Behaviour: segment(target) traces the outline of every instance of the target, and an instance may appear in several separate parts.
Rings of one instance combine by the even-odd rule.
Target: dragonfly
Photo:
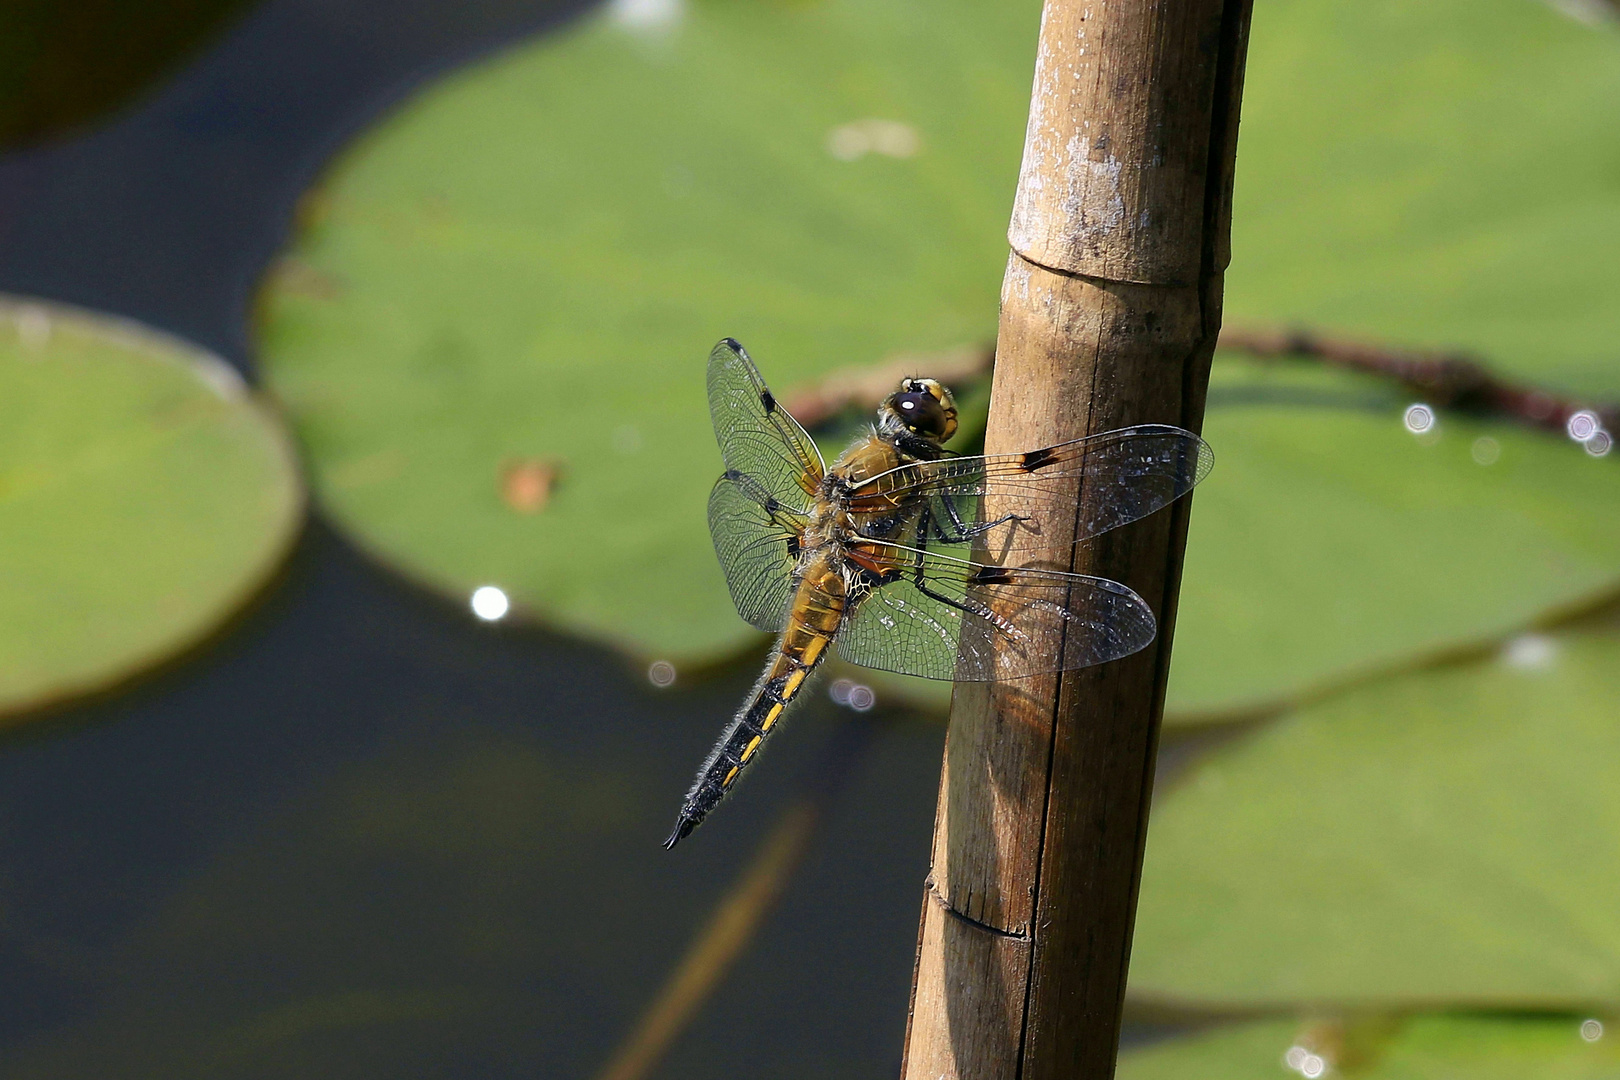
[[[959,423],[951,391],[933,378],[907,378],[879,405],[875,422],[828,467],[810,435],[776,399],[741,343],[727,337],[712,349],[706,375],[711,418],[725,468],[710,494],[707,521],[732,599],[743,620],[777,636],[762,675],[700,768],[665,846],[673,849],[718,805],[829,654],[871,668],[932,679],[970,682],[1012,680],[1111,662],[1147,647],[1157,634],[1154,613],[1140,596],[1119,581],[1019,563],[1019,552],[1052,545],[1054,534],[1078,543],[1151,514],[1191,491],[1214,463],[1209,446],[1193,432],[1169,425],[1140,424],[1021,453],[965,456],[944,449]]]

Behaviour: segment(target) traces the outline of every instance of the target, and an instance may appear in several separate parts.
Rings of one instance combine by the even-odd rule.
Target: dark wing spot
[[[774,515],[781,509],[781,503],[773,496],[767,496],[765,504],[765,508],[769,514]]]
[[[1022,456],[1021,467],[1028,472],[1032,472],[1052,463],[1054,459],[1054,449],[1049,447],[1027,452]]]
[[[974,574],[970,580],[970,584],[979,585],[1003,584],[1012,582],[1013,576],[1006,568],[987,566],[982,566]]]
[[[769,390],[761,390],[760,397],[761,404],[768,416],[775,411],[777,404],[773,396]]]

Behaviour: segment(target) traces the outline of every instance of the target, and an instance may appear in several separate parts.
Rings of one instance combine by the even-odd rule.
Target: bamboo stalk
[[[1096,1080],[1112,1076],[1188,512],[1187,503],[1077,548],[1060,535],[1030,559],[1125,581],[1150,601],[1160,617],[1160,637],[1143,653],[1102,667],[1016,683],[957,686],[943,767],[931,871],[926,887],[903,1075],[913,1080]],[[986,451],[1022,451],[1130,424],[1162,421],[1198,430],[1220,321],[1223,271],[1229,260],[1230,191],[1250,0],[1046,0],[1023,163],[1012,216]]]

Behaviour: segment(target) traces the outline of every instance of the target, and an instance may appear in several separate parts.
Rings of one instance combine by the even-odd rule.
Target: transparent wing
[[[826,469],[814,442],[793,417],[778,404],[743,347],[728,337],[715,346],[708,361],[707,384],[712,423],[728,473],[750,476],[760,489],[782,504],[800,512],[808,510],[810,499]]]
[[[1074,522],[1077,542],[1147,516],[1190,491],[1210,471],[1214,456],[1208,445],[1194,433],[1169,425],[1141,425],[1108,432],[1020,454],[945,458],[908,464],[872,478],[855,491],[854,498],[926,507],[935,525],[930,541],[963,543],[983,537],[983,547],[994,553],[1038,546],[1054,531],[1064,535]]]
[[[741,482],[724,475],[714,486],[709,500],[708,513],[711,536],[738,614],[758,629],[774,632],[782,630],[794,589],[793,575],[803,517],[781,508],[772,513],[762,502],[757,491],[750,491],[746,477]]]
[[[1128,587],[1108,579],[1048,570],[991,566],[900,545],[872,542],[867,555],[880,560],[893,580],[866,589],[856,597],[835,642],[841,656],[856,664],[927,678],[960,681],[1006,680],[1100,664],[1135,653],[1153,642],[1156,622],[1147,604]]]

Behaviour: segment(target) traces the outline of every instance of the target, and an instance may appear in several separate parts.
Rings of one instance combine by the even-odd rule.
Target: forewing
[[[994,554],[1046,545],[1052,535],[1066,535],[1072,526],[1078,542],[1149,515],[1189,492],[1210,470],[1214,457],[1207,443],[1191,432],[1169,425],[1142,425],[1115,430],[1021,454],[957,457],[911,463],[873,478],[856,491],[856,497],[882,489],[893,499],[925,503],[939,531],[935,539],[948,543],[956,521],[971,527],[1012,515],[1021,518],[987,529],[982,538],[984,548]]]
[[[743,347],[729,337],[715,345],[708,362],[707,385],[713,427],[728,472],[748,475],[775,500],[801,513],[809,509],[809,498],[826,470],[814,442],[793,417],[778,404]]]
[[[723,476],[714,486],[709,500],[708,515],[712,539],[736,608],[745,621],[762,630],[774,632],[782,630],[794,589],[793,573],[802,517],[782,507],[770,512],[748,488],[747,484]]]
[[[1092,666],[1130,655],[1151,644],[1156,631],[1155,618],[1145,602],[1125,585],[1106,579],[1049,570],[992,566],[896,545],[876,544],[901,577],[858,594],[837,636],[838,653],[852,663],[925,678],[961,681],[1005,680]]]

